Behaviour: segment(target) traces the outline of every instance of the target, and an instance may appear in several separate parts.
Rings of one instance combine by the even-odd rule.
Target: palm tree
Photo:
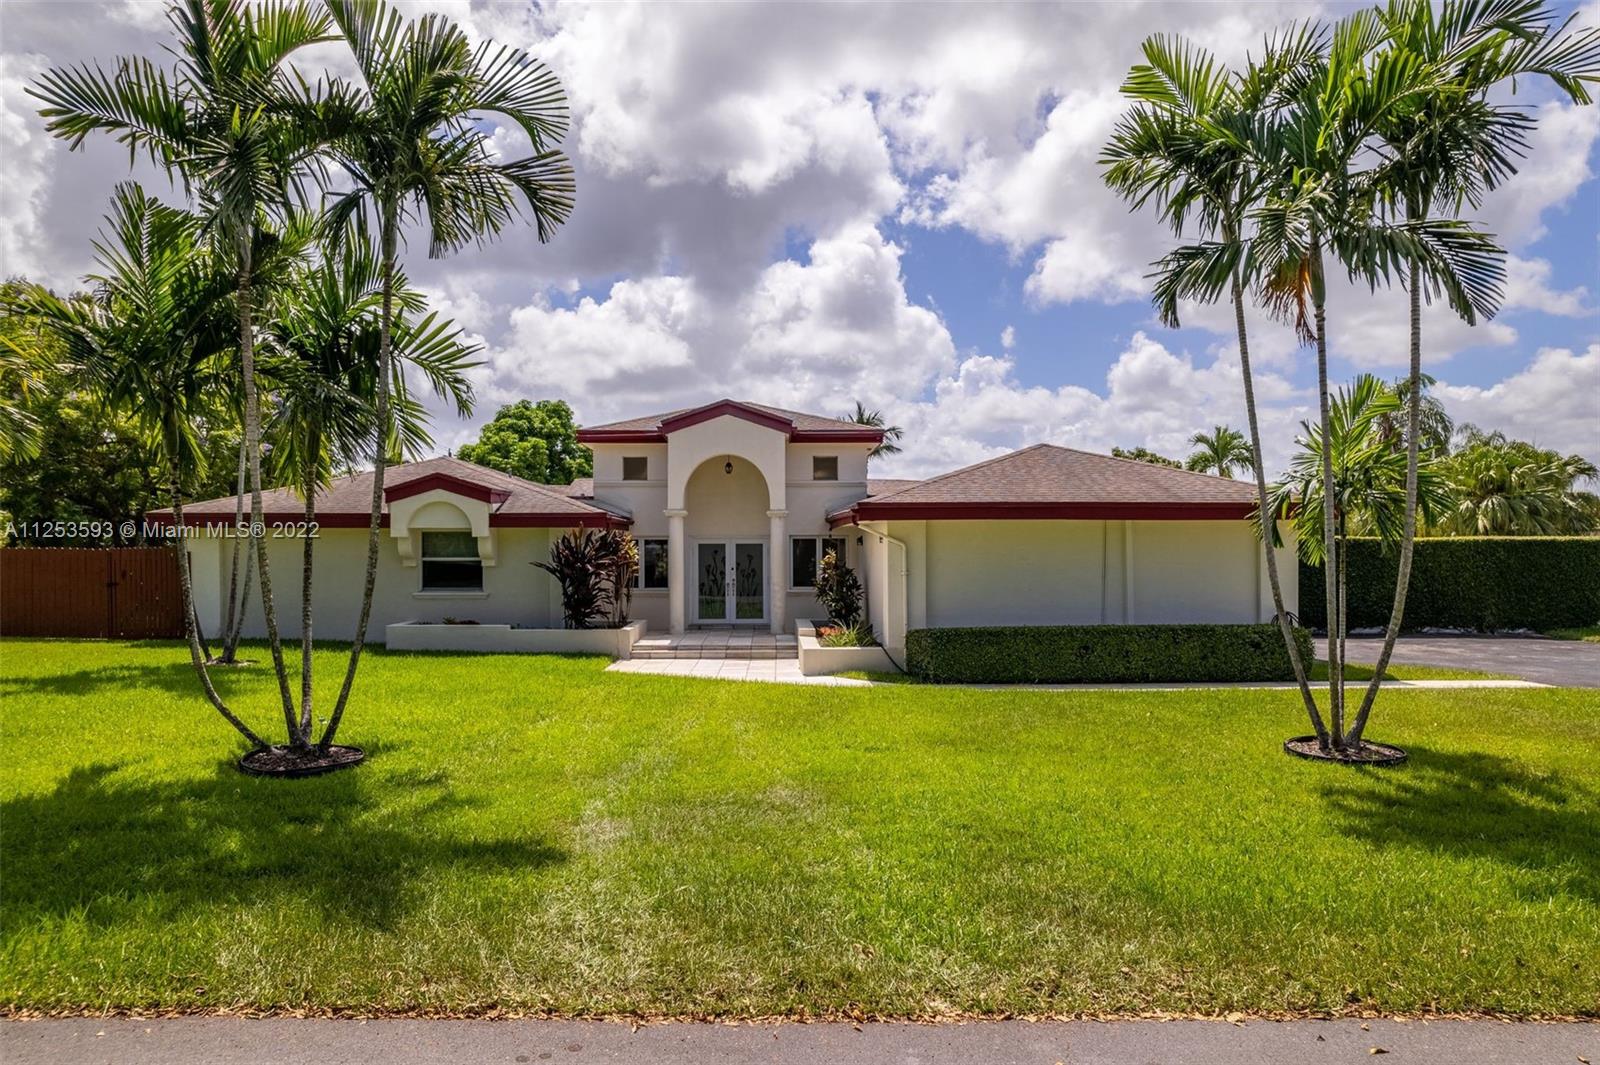
[[[1188,442],[1198,450],[1190,456],[1185,465],[1191,471],[1206,473],[1214,472],[1219,477],[1231,479],[1236,469],[1251,469],[1254,464],[1254,453],[1243,434],[1225,425],[1216,425],[1210,433],[1196,432]]]
[[[1419,376],[1419,422],[1416,438],[1420,450],[1440,455],[1447,454],[1456,431],[1453,419],[1437,396],[1430,391],[1438,383],[1432,375],[1424,373]],[[1403,410],[1399,416],[1382,418],[1379,423],[1379,431],[1390,445],[1401,451],[1408,447],[1411,434],[1409,430],[1409,407],[1413,391],[1411,379],[1407,377],[1393,381],[1390,386],[1401,400]]]
[[[550,240],[572,211],[575,186],[569,161],[555,146],[565,134],[568,122],[565,97],[557,78],[539,62],[518,49],[485,43],[474,50],[461,30],[448,19],[433,13],[409,22],[381,0],[330,0],[331,15],[351,48],[360,79],[351,82],[335,79],[321,97],[302,96],[301,121],[329,138],[335,159],[352,186],[330,205],[329,226],[336,236],[350,229],[376,232],[382,292],[374,417],[373,482],[364,596],[344,682],[319,746],[326,750],[337,732],[354,681],[370,617],[379,550],[384,477],[388,448],[398,245],[407,222],[426,226],[430,255],[440,256],[499,234],[526,209],[541,242]],[[489,134],[473,116],[485,113],[504,115],[530,139],[533,155],[499,163],[489,149]]]
[[[883,430],[882,440],[869,454],[868,459],[900,453],[902,449],[897,442],[903,438],[903,428],[897,425],[887,425],[886,420],[881,410],[870,410],[858,399],[853,412],[844,420]]]
[[[1414,476],[1419,508],[1428,521],[1446,514],[1451,501],[1445,479],[1431,460],[1411,471],[1408,454],[1395,449],[1383,430],[1384,421],[1397,417],[1404,405],[1398,392],[1375,376],[1363,374],[1334,397],[1330,405],[1330,433],[1304,422],[1287,476],[1272,487],[1270,512],[1292,520],[1298,530],[1302,558],[1335,574],[1338,613],[1329,615],[1329,630],[1337,639],[1341,661],[1347,629],[1343,607],[1347,599],[1346,541],[1352,536],[1375,536],[1387,549],[1402,541]],[[1317,532],[1330,519],[1337,532],[1330,552]],[[1325,458],[1334,470],[1333,493],[1327,494],[1321,472]]]
[[[376,394],[383,287],[379,265],[365,242],[349,242],[336,254],[295,272],[268,327],[269,355],[266,368],[275,384],[276,403],[267,429],[279,482],[296,485],[303,496],[306,526],[315,522],[317,488],[330,480],[336,464],[359,457],[376,431],[373,398]],[[390,387],[398,398],[394,432],[386,446],[400,457],[421,455],[431,444],[423,408],[410,397],[403,369],[414,367],[438,396],[449,399],[462,418],[472,413],[471,388],[466,376],[473,350],[454,326],[429,313],[418,321],[406,316],[423,312],[423,299],[399,277],[393,300],[403,316],[395,320],[393,378]],[[298,745],[310,746],[313,719],[313,537],[303,540],[301,604],[301,686]]]
[[[204,461],[195,427],[210,417],[227,415],[234,380],[226,353],[237,341],[230,301],[235,289],[232,273],[215,261],[203,242],[200,220],[185,212],[161,205],[135,184],[117,186],[107,232],[95,246],[100,272],[89,277],[93,293],[87,298],[63,300],[35,285],[24,293],[17,308],[61,339],[73,363],[83,369],[104,404],[130,414],[166,460],[176,531],[183,529],[183,487]],[[178,563],[191,660],[211,705],[255,748],[266,743],[229,708],[210,680],[197,623],[187,545],[179,534],[173,542]]]
[[[289,119],[281,105],[292,95],[294,81],[285,63],[298,49],[328,39],[329,18],[301,0],[275,0],[259,6],[240,0],[184,0],[168,11],[175,32],[177,65],[171,75],[140,56],[120,59],[114,76],[95,65],[53,69],[41,76],[27,91],[45,104],[40,110],[50,132],[77,147],[93,131],[110,133],[132,153],[143,152],[158,166],[181,179],[236,274],[235,297],[245,442],[250,475],[251,541],[287,731],[295,735],[295,711],[277,629],[265,539],[255,534],[262,522],[260,459],[260,408],[254,354],[254,258],[263,221],[288,209],[298,182],[314,160],[313,126]]]
[[[1157,263],[1156,301],[1164,324],[1177,328],[1181,299],[1215,302],[1226,288],[1233,308],[1249,437],[1249,459],[1256,482],[1258,511],[1267,512],[1268,498],[1245,312],[1249,244],[1244,231],[1247,218],[1263,196],[1263,171],[1248,148],[1247,134],[1258,113],[1271,109],[1306,80],[1324,44],[1322,29],[1310,23],[1290,28],[1269,44],[1265,58],[1241,77],[1230,76],[1209,53],[1185,41],[1153,36],[1143,43],[1145,62],[1132,68],[1121,91],[1137,103],[1118,123],[1102,154],[1106,183],[1138,209],[1151,203],[1176,234],[1182,235],[1191,214],[1197,215],[1201,242],[1176,250]],[[1327,732],[1310,687],[1284,601],[1273,536],[1263,544],[1275,614],[1305,710],[1317,736],[1325,741]]]
[[[1398,115],[1417,108],[1434,95],[1453,91],[1450,67],[1386,45],[1386,32],[1375,12],[1358,12],[1340,22],[1315,70],[1282,109],[1251,126],[1238,140],[1269,176],[1265,202],[1253,212],[1257,232],[1251,248],[1264,300],[1276,315],[1293,323],[1303,340],[1316,345],[1320,433],[1325,440],[1331,433],[1327,346],[1326,259],[1331,254],[1353,280],[1387,284],[1401,264],[1410,263],[1417,271],[1413,286],[1441,293],[1469,324],[1495,313],[1504,276],[1503,253],[1489,238],[1461,220],[1418,217],[1391,219],[1377,209],[1384,179],[1377,169],[1360,169],[1381,129]],[[1352,739],[1347,736],[1336,566],[1328,566],[1325,583],[1328,635],[1330,736],[1320,742],[1344,757]],[[1333,507],[1322,508],[1324,554],[1333,556],[1338,534]],[[1322,449],[1322,493],[1329,498],[1335,493],[1332,449]]]
[[[1510,440],[1502,433],[1483,434],[1469,426],[1464,446],[1441,463],[1452,496],[1449,510],[1437,521],[1436,529],[1447,535],[1591,535],[1600,530],[1600,497],[1577,486],[1600,476],[1594,464],[1578,455],[1568,456],[1521,441]]]
[[[1450,81],[1442,91],[1429,93],[1411,107],[1387,111],[1375,128],[1387,157],[1378,185],[1390,209],[1409,219],[1426,219],[1435,209],[1454,213],[1464,201],[1477,208],[1484,194],[1516,172],[1515,159],[1526,150],[1525,134],[1534,121],[1519,108],[1491,103],[1487,94],[1497,84],[1534,74],[1545,76],[1577,103],[1590,102],[1583,81],[1600,80],[1600,30],[1565,35],[1570,19],[1552,31],[1553,15],[1539,3],[1496,5],[1450,0],[1436,10],[1431,0],[1390,0],[1379,16],[1392,53],[1444,72]],[[1407,512],[1400,547],[1393,605],[1377,664],[1350,732],[1350,744],[1358,746],[1403,621],[1416,533],[1416,470],[1424,437],[1449,437],[1448,429],[1426,418],[1422,365],[1421,304],[1430,284],[1417,255],[1407,262],[1410,338],[1406,396]]]

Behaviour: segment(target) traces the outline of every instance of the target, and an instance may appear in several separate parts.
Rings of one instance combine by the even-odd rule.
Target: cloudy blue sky
[[[1193,307],[1178,331],[1153,321],[1143,273],[1172,240],[1150,217],[1132,215],[1102,187],[1094,159],[1123,104],[1115,90],[1146,32],[1181,32],[1236,60],[1274,26],[1330,8],[1288,3],[742,5],[457,3],[409,5],[451,13],[472,34],[526,47],[560,74],[571,96],[579,208],[552,244],[539,246],[530,230],[435,263],[413,242],[411,275],[485,347],[474,420],[439,419],[439,448],[469,440],[499,404],[519,398],[565,397],[591,423],[733,396],[825,413],[844,413],[858,397],[907,429],[905,453],[873,470],[882,475],[930,474],[1042,439],[1095,450],[1140,445],[1183,456],[1190,434],[1218,422],[1244,424],[1229,311]],[[1506,303],[1498,318],[1470,329],[1437,307],[1425,319],[1426,364],[1455,416],[1600,460],[1600,194],[1596,181],[1600,107],[1576,108],[1527,85],[1519,97],[1540,119],[1522,174],[1491,197],[1480,217],[1512,253]],[[5,2],[0,15],[0,270],[67,286],[87,268],[91,242],[112,184],[128,175],[127,155],[104,141],[73,154],[47,137],[22,88],[43,67],[134,52],[157,56],[167,34],[158,2]],[[1404,371],[1404,294],[1339,287],[1330,301],[1335,377]],[[1267,454],[1280,463],[1314,403],[1312,358],[1285,329],[1253,315]],[[331,47],[302,57],[307,72],[346,67]],[[502,129],[496,145],[515,156],[526,144]],[[1600,22],[1600,3],[1579,15]]]

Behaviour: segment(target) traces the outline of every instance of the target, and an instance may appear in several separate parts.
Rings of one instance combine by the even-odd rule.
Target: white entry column
[[[767,510],[770,524],[768,553],[770,574],[769,610],[772,634],[783,634],[786,630],[786,611],[789,577],[790,552],[787,544],[786,527],[787,511],[783,509]]]
[[[672,634],[682,634],[686,627],[685,615],[686,583],[688,576],[684,520],[688,511],[671,509],[663,511],[668,520],[668,580],[669,626]]]

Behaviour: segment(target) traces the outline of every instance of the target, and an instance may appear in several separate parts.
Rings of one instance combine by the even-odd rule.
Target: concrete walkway
[[[1403,664],[1439,666],[1506,674],[1553,686],[1600,688],[1600,644],[1549,639],[1537,636],[1413,635],[1398,639],[1392,661]],[[1349,661],[1374,664],[1382,647],[1381,638],[1351,638],[1347,644]]]
[[[732,1025],[677,1023],[643,1026],[591,1021],[379,1021],[201,1018],[158,1020],[92,1018],[52,1021],[10,1021],[0,1025],[0,1059],[8,1065],[331,1065],[506,1065],[549,1062],[558,1065],[946,1065],[1095,1065],[1160,1063],[1164,1065],[1356,1065],[1379,1055],[1396,1065],[1516,1065],[1600,1062],[1600,1024],[1510,1024],[1494,1021],[1253,1021],[1237,1025],[1215,1021],[1040,1022],[1004,1021],[933,1025],[889,1023],[750,1024]]]
[[[772,683],[867,687],[871,682],[859,679],[829,676],[806,676],[801,673],[797,658],[638,658],[616,661],[606,668],[611,672],[747,681],[762,681]]]

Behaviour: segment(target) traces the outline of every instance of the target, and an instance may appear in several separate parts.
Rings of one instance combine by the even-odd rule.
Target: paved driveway
[[[343,1021],[204,1018],[157,1020],[85,1018],[59,1021],[0,1022],[0,1057],[9,1065],[101,1065],[545,1065],[1101,1065],[1253,1065],[1282,1062],[1298,1065],[1364,1065],[1380,1053],[1399,1065],[1520,1065],[1600,1061],[1600,1024],[1508,1024],[1497,1021],[1251,1021],[1238,1026],[1216,1021],[1031,1023],[1012,1021],[941,1025],[893,1024],[659,1024],[632,1030],[628,1024],[587,1021]]]
[[[1485,636],[1418,636],[1401,636],[1392,659],[1396,663],[1439,666],[1508,674],[1532,681],[1559,686],[1600,688],[1600,644],[1529,637]],[[1374,664],[1383,645],[1379,638],[1351,638],[1347,653],[1351,662]]]

